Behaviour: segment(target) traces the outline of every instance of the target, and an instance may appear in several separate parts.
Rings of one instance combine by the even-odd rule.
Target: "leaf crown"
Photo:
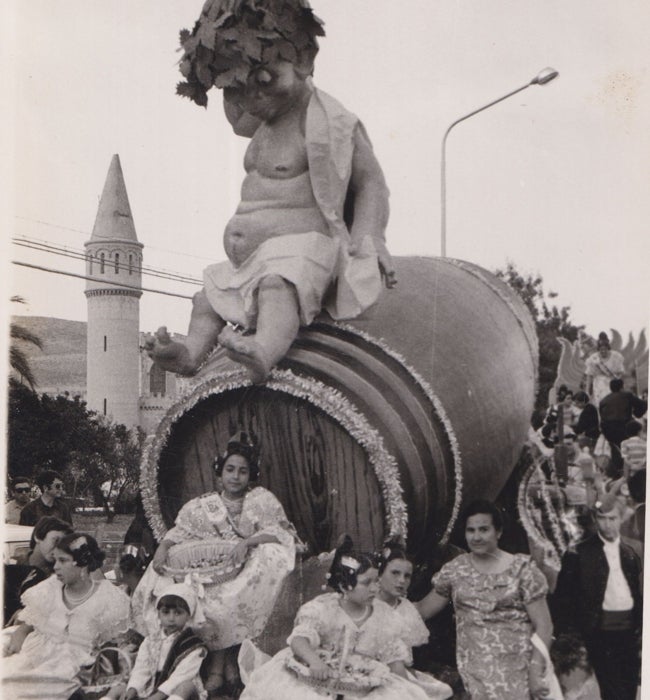
[[[244,86],[253,68],[278,60],[296,62],[300,56],[309,55],[314,58],[318,50],[317,36],[324,36],[323,22],[314,14],[307,0],[207,0],[192,31],[184,29],[180,33],[180,44],[184,53],[178,67],[186,80],[177,84],[176,92],[202,106],[207,106],[207,92],[214,86],[221,88]]]

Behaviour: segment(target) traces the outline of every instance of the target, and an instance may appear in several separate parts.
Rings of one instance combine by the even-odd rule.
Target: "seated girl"
[[[129,611],[129,597],[105,579],[95,580],[90,573],[99,569],[105,557],[94,538],[87,534],[71,533],[61,538],[54,551],[54,575],[29,589],[21,596],[24,607],[18,614],[20,625],[12,631],[12,636],[5,651],[3,689],[5,697],[14,699],[27,698],[47,698],[51,700],[66,700],[82,686],[78,676],[82,668],[93,663],[95,652],[106,642],[115,640],[127,630]]]
[[[170,551],[176,545],[203,542],[208,546],[232,545],[225,564],[233,569],[243,566],[239,572],[230,577],[211,580],[201,573],[201,567],[192,570],[192,577],[198,577],[204,590],[203,608],[206,622],[196,628],[209,650],[206,683],[207,691],[236,688],[239,680],[236,659],[238,647],[244,639],[257,637],[263,630],[272,611],[284,579],[295,565],[295,547],[294,532],[279,501],[269,490],[255,484],[259,474],[256,449],[249,440],[248,435],[242,432],[231,438],[224,455],[219,457],[215,466],[223,486],[222,493],[213,492],[194,498],[183,506],[177,516],[174,527],[167,532],[132,597],[132,604],[137,630],[146,635],[159,628],[156,602],[160,592],[175,581],[168,568]]]
[[[378,569],[379,581],[378,599],[388,604],[395,612],[403,626],[401,636],[408,649],[425,644],[429,638],[429,632],[414,604],[409,601],[406,597],[413,573],[413,565],[400,545],[391,541],[385,545],[382,551]],[[436,679],[433,675],[412,669],[412,657],[407,663],[407,677],[421,687],[429,697],[441,700],[453,697],[452,687]]]
[[[146,637],[140,646],[133,669],[127,684],[120,684],[112,688],[101,700],[137,700],[142,697],[151,700],[197,700],[207,698],[199,674],[201,666],[207,654],[206,647],[189,626],[197,611],[197,599],[191,588],[184,584],[173,584],[162,591],[157,603],[157,611],[161,630]]]
[[[343,694],[360,685],[369,692],[363,696],[371,700],[424,700],[428,696],[419,686],[407,679],[405,664],[410,658],[409,651],[399,635],[400,625],[392,610],[384,603],[376,599],[379,578],[373,555],[354,553],[350,538],[346,537],[345,541],[336,551],[328,578],[328,584],[335,592],[321,595],[301,607],[296,617],[294,628],[288,640],[289,647],[279,652],[269,661],[252,671],[240,700],[321,700],[324,694]]]

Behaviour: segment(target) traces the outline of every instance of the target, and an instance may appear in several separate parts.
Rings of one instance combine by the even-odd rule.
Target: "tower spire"
[[[111,161],[99,204],[90,242],[96,242],[103,240],[137,242],[137,238],[134,221],[132,215],[121,165],[118,153],[114,154]]]

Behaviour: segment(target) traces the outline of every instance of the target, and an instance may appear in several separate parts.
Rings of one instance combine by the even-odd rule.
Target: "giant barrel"
[[[261,446],[261,483],[278,496],[303,540],[313,553],[331,549],[341,533],[348,532],[362,548],[375,549],[388,535],[406,535],[410,552],[418,558],[436,541],[446,541],[452,533],[461,504],[475,497],[495,498],[506,481],[525,441],[535,396],[538,346],[533,322],[523,303],[507,285],[478,266],[457,260],[407,257],[395,259],[399,283],[395,290],[387,291],[368,315],[345,324],[321,320],[302,330],[287,356],[264,386],[252,386],[238,366],[218,350],[160,423],[145,452],[141,482],[145,510],[156,535],[161,538],[184,502],[217,486],[212,466],[215,455],[223,451],[229,435],[239,428],[252,432]]]

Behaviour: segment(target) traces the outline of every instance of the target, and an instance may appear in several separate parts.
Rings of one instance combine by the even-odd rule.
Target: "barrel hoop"
[[[462,458],[457,438],[450,420],[439,397],[437,397],[429,383],[412,367],[408,364],[403,356],[388,345],[383,339],[377,338],[349,324],[341,322],[335,322],[335,327],[353,334],[379,349],[401,365],[423,392],[431,404],[445,431],[453,457],[454,467],[454,503],[448,524],[440,540],[440,544],[446,544],[458,517],[462,500],[463,490]]]
[[[385,524],[389,537],[407,539],[407,507],[404,500],[396,460],[386,448],[380,434],[367,420],[352,402],[335,389],[315,379],[296,375],[290,370],[281,370],[275,367],[266,383],[266,387],[307,401],[323,411],[341,425],[365,451],[380,486],[385,507]],[[251,383],[245,370],[231,370],[216,374],[181,396],[166,412],[153,435],[147,438],[141,463],[140,488],[146,516],[156,538],[161,541],[168,530],[161,515],[158,495],[158,462],[174,424],[187,412],[202,401],[214,395],[250,386]]]
[[[536,397],[539,388],[538,379],[538,363],[539,351],[536,331],[533,320],[525,306],[521,300],[521,306],[526,312],[529,323],[525,323],[519,310],[511,295],[507,294],[486,275],[483,270],[473,265],[461,260],[449,258],[443,258],[444,262],[463,270],[478,279],[499,297],[512,312],[518,324],[522,330],[529,346],[534,365],[535,386],[534,391]],[[514,291],[511,293],[518,299]],[[507,288],[508,286],[504,281],[503,283]]]

